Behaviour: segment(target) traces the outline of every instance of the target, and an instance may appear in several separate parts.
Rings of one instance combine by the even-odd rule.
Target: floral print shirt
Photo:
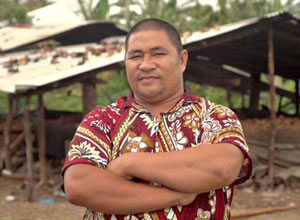
[[[121,155],[130,152],[149,152],[156,153],[174,151],[179,151],[185,148],[194,147],[200,147],[204,141],[212,143],[230,143],[236,146],[244,153],[245,157],[243,165],[237,178],[231,185],[205,193],[199,194],[191,204],[185,206],[175,207],[167,207],[164,209],[153,212],[133,214],[124,216],[120,215],[109,215],[92,210],[88,208],[83,218],[85,220],[103,220],[107,219],[114,220],[120,219],[129,220],[137,220],[139,219],[150,220],[225,220],[230,219],[230,207],[233,195],[234,185],[242,183],[250,177],[252,166],[249,150],[244,137],[241,124],[234,112],[225,106],[215,104],[202,98],[195,97],[190,95],[187,89],[182,98],[167,112],[161,113],[159,118],[153,117],[148,111],[144,109],[135,102],[133,94],[131,94],[127,97],[119,97],[116,102],[106,107],[98,107],[85,116],[78,128],[73,139],[70,144],[70,148],[63,168],[62,173],[70,166],[77,163],[86,163],[99,167],[99,169],[105,169],[109,162]]]

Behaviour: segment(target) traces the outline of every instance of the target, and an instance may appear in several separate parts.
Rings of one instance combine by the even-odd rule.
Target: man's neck
[[[160,113],[169,111],[172,107],[176,105],[180,99],[182,97],[183,93],[182,94],[174,96],[171,97],[162,101],[156,101],[158,102],[152,101],[152,102],[147,100],[141,99],[140,99],[137,97],[135,97],[135,101],[141,106],[148,111],[153,115],[156,117],[159,117]]]

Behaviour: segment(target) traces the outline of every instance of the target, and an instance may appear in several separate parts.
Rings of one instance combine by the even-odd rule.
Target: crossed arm
[[[158,154],[144,153],[127,153],[109,163],[106,170],[83,164],[73,165],[66,170],[64,177],[65,190],[67,198],[71,203],[82,206],[91,208],[100,212],[118,214],[130,214],[151,211],[177,205],[186,205],[193,201],[197,194],[219,188],[231,184],[238,174],[243,162],[243,152],[235,146],[231,144],[223,143],[225,144],[203,144],[198,147],[185,149],[181,151],[171,152]],[[165,187],[157,187],[140,183],[131,182],[132,176],[162,184]]]

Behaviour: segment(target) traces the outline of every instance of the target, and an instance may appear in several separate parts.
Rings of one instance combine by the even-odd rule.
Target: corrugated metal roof
[[[185,42],[184,46],[189,52],[189,60],[196,64],[199,57],[203,57],[211,62],[219,64],[223,64],[235,67],[250,73],[251,74],[268,73],[268,40],[270,27],[272,27],[274,51],[275,74],[285,78],[294,79],[300,78],[299,70],[300,66],[299,60],[300,58],[300,20],[294,17],[290,14],[286,12],[276,12],[260,17],[249,19],[215,28],[210,29],[205,32],[197,32],[192,34]]]
[[[61,1],[61,0],[54,3],[41,8],[39,8],[29,12],[28,14],[32,19],[32,24],[36,26],[55,25],[68,24],[72,24],[80,22],[85,20],[83,16],[79,16],[82,14],[78,12],[80,11],[80,7],[77,0],[65,0]]]
[[[99,57],[89,50],[87,51],[87,47],[99,48],[103,48],[103,45],[91,44],[89,45],[81,45],[70,47],[61,47],[51,51],[41,51],[34,53],[29,51],[15,54],[7,54],[4,56],[0,57],[0,90],[10,93],[22,92],[25,90],[37,88],[57,81],[88,72],[92,70],[98,70],[117,63],[123,63],[124,51],[117,52],[115,48],[113,55],[109,56],[112,51],[106,50]],[[275,17],[282,14],[278,13],[272,15],[268,15],[263,18],[255,18],[218,27],[205,32],[192,33],[189,37],[185,37],[183,41],[184,47],[190,46],[196,43],[202,43],[206,40],[210,40],[216,36],[220,37],[226,33],[230,33],[247,26],[258,23],[262,19],[272,16]],[[201,65],[197,56],[207,56],[202,51],[200,46],[200,50],[193,51],[193,55],[189,58],[193,65]],[[200,79],[203,70],[200,68],[195,72],[191,73],[187,72],[186,74],[192,76],[188,78]],[[87,53],[88,58],[82,66],[78,64],[83,61],[83,53]],[[221,78],[221,71],[216,74]],[[234,54],[228,54],[227,58],[232,55]],[[243,50],[243,55],[248,55],[244,52]],[[218,54],[220,52],[217,52],[212,55]],[[231,64],[223,63],[225,65],[229,65]],[[18,69],[18,72],[12,73]],[[121,41],[125,41],[123,37]],[[250,53],[249,63],[250,61],[251,55]],[[210,77],[206,73],[206,77]],[[27,62],[27,65],[22,65]],[[209,47],[207,50],[211,51]],[[245,70],[243,68],[238,69]]]
[[[31,51],[8,54],[0,56],[0,90],[9,93],[15,93],[25,91],[29,89],[33,89],[55,82],[84,73],[94,70],[98,70],[107,66],[123,62],[124,54],[124,38],[113,38],[113,39],[104,44],[89,44],[55,48],[56,49],[42,49],[36,52]]]
[[[261,17],[256,17],[239,21],[234,23],[226,24],[221,26],[217,26],[213,28],[208,29],[205,31],[201,31],[192,33],[190,37],[185,41],[185,45],[192,44],[190,43],[196,42],[224,34],[253,24],[257,23],[263,19],[276,17],[282,14],[286,14],[284,13],[286,12],[280,11],[272,13],[268,14],[267,14]]]
[[[117,27],[113,23],[109,22],[91,21],[84,21],[77,23],[60,25],[38,26],[8,26],[0,29],[0,53],[8,52],[22,47],[31,45],[44,40],[50,39],[54,39],[60,42],[64,45],[68,45],[85,42],[95,42],[98,40],[115,35],[125,35],[127,32]]]

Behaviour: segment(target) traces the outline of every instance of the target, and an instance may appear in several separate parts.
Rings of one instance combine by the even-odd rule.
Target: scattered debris
[[[282,186],[285,188],[300,189],[300,135],[299,137],[300,129],[300,119],[296,117],[288,117],[280,116],[277,120],[277,125],[275,141],[274,164],[274,186],[277,187]],[[266,118],[261,119],[247,119],[241,121],[253,161],[252,183],[254,184],[257,189],[268,189],[268,152],[270,119]]]
[[[7,202],[11,202],[16,200],[16,196],[14,195],[10,195],[12,194],[8,195],[5,197],[5,201]]]

